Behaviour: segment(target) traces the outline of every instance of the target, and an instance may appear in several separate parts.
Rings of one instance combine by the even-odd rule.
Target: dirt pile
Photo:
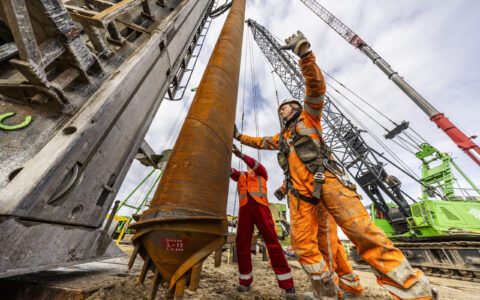
[[[225,252],[221,268],[214,268],[213,256],[208,257],[204,264],[199,288],[196,292],[185,291],[184,299],[215,300],[225,299],[260,300],[271,300],[284,299],[284,291],[278,288],[273,270],[268,267],[268,263],[261,260],[261,254],[253,255],[252,259],[254,267],[254,280],[251,291],[247,293],[238,293],[236,289],[238,282],[237,264],[226,264],[227,257]],[[102,287],[87,299],[91,300],[148,299],[153,274],[149,273],[143,286],[136,284],[139,271],[135,270],[127,273],[120,274],[109,282],[102,284]],[[428,277],[432,284],[440,290],[441,299],[454,299],[471,300],[480,299],[480,284],[440,278]],[[363,266],[358,272],[364,289],[364,295],[352,298],[356,300],[385,299],[392,299],[383,288],[377,285],[374,275]],[[310,291],[310,281],[297,261],[289,260],[292,270],[297,292],[300,296]],[[156,299],[163,299],[163,293],[160,289]]]

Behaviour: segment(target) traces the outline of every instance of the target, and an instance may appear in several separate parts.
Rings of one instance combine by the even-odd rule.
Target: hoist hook
[[[16,125],[6,125],[2,123],[4,119],[5,119],[14,115],[16,114],[13,112],[10,112],[0,115],[0,129],[9,130],[15,130],[23,128],[27,126],[31,123],[32,119],[32,117],[31,116],[27,116],[25,120],[21,123]]]

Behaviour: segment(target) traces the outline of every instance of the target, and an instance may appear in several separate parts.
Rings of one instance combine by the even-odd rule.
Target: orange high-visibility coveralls
[[[323,258],[327,263],[329,269],[333,274],[335,283],[343,290],[356,295],[363,295],[363,288],[360,283],[360,278],[354,271],[348,259],[347,254],[343,245],[338,237],[337,226],[333,217],[328,212],[321,201],[319,204],[318,219],[318,232],[317,234],[318,246]],[[282,193],[286,194],[287,192],[285,181],[281,187]],[[340,299],[343,293],[339,293]]]
[[[392,243],[380,228],[375,225],[364,208],[356,192],[344,186],[328,169],[325,173],[325,181],[322,185],[321,202],[350,240],[356,245],[358,253],[362,259],[371,265],[377,278],[377,282],[389,291],[391,295],[397,299],[412,299],[423,300],[432,299],[432,294],[429,282],[420,270],[412,269],[410,265],[400,250],[394,247]],[[317,236],[319,219],[319,204],[315,205],[298,199],[289,191],[289,202],[291,226],[291,243],[300,263],[308,275],[314,280],[319,280],[331,274],[318,246]],[[323,76],[315,61],[315,56],[310,51],[300,62],[302,73],[306,80],[306,97],[304,102],[305,106],[300,116],[295,129],[297,134],[308,135],[319,145],[322,141],[314,129],[321,130],[320,120],[323,106],[323,99],[326,88]],[[288,159],[291,180],[294,188],[301,194],[307,197],[313,197],[314,174],[308,171],[290,144],[290,152]],[[285,128],[275,136],[263,137],[250,137],[245,135],[241,135],[241,143],[259,149],[273,150],[279,148],[279,135],[282,134],[285,140],[289,142],[292,138],[290,128],[292,122],[287,122]]]
[[[343,245],[338,237],[337,229],[337,225],[334,219],[320,201],[319,205],[318,216],[318,230],[317,237],[319,249],[330,270],[333,274],[335,283],[343,290],[356,295],[360,295],[363,294],[363,288],[360,283],[360,278],[354,271],[348,259],[347,254]],[[340,292],[339,297],[341,298]]]

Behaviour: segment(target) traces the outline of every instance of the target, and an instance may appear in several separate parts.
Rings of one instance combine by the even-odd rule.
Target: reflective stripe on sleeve
[[[239,199],[242,199],[246,197],[247,196],[246,193],[244,194],[239,194]]]
[[[267,138],[267,142],[269,146],[270,146],[272,147],[268,149],[274,149],[275,147],[273,140],[273,139],[271,136]]]
[[[252,171],[253,169],[255,171],[258,167],[258,163],[259,162],[255,161],[255,165],[252,167]]]
[[[262,148],[264,149],[268,149],[267,143],[267,139],[266,138],[262,138]]]
[[[312,115],[317,117],[321,115],[321,111],[320,109],[316,109],[312,107],[307,103],[305,103],[304,107],[305,111],[311,114]]]
[[[308,102],[314,104],[320,104],[324,102],[324,95],[323,95],[319,97],[312,97],[306,96],[304,100],[306,101],[304,102]]]
[[[278,274],[276,275],[278,280],[280,281],[287,280],[292,278],[292,274],[290,271],[289,273],[283,274]]]

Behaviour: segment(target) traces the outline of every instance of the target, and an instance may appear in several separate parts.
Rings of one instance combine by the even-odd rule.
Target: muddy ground
[[[261,260],[262,254],[252,255],[254,267],[254,280],[251,291],[247,293],[240,293],[236,291],[238,273],[236,264],[230,264],[226,263],[228,252],[224,252],[221,268],[214,268],[213,256],[208,257],[204,264],[199,289],[195,292],[185,291],[184,299],[218,300],[223,299],[246,299],[265,300],[284,299],[284,292],[278,288],[273,271],[268,267],[268,263]],[[135,284],[139,273],[139,266],[126,273],[119,273],[117,277],[109,282],[102,283],[103,287],[89,297],[90,300],[147,299],[149,294],[153,274],[149,273],[143,286]],[[432,277],[427,277],[430,281],[440,292],[440,299],[445,300],[455,299],[466,300],[480,299],[480,283]],[[351,298],[356,300],[377,299],[393,299],[377,284],[374,276],[366,267],[360,266],[357,270],[364,288],[364,295]],[[310,284],[307,277],[296,260],[289,260],[292,270],[297,292],[300,296],[305,292],[310,291]],[[161,290],[156,299],[163,299]],[[128,253],[130,249],[123,249]]]

